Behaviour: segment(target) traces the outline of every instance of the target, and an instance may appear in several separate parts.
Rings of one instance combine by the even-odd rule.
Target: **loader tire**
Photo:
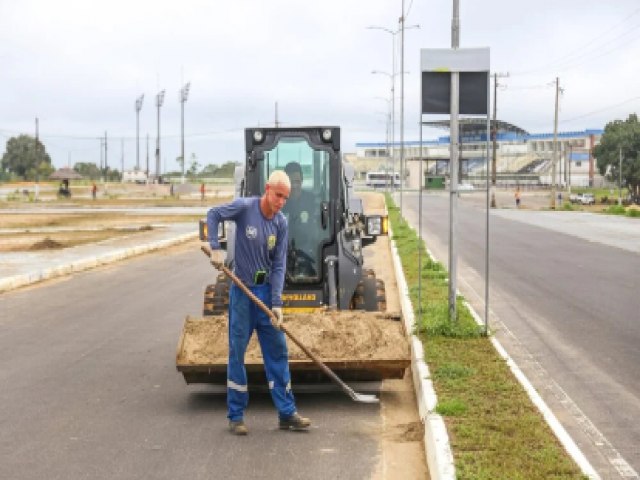
[[[206,316],[226,314],[228,312],[229,300],[229,284],[225,274],[220,274],[217,279],[216,283],[206,287],[204,295],[204,300],[203,315]]]
[[[375,274],[371,271],[371,277],[367,271],[365,274],[366,276],[360,281],[354,293],[352,301],[352,309],[356,310],[373,311],[386,311],[386,295],[385,286],[383,281],[375,278]]]
[[[376,279],[376,292],[377,310],[382,312],[387,310],[386,295],[386,288],[383,280]]]

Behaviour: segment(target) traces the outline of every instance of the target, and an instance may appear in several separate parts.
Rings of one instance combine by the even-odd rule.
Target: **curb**
[[[98,266],[107,264],[152,251],[164,248],[193,239],[198,237],[198,232],[191,232],[178,236],[128,248],[124,248],[104,253],[104,254],[80,259],[67,264],[57,266],[25,274],[17,275],[0,279],[0,293],[42,281],[93,268]]]
[[[436,480],[456,480],[455,468],[447,431],[442,417],[434,412],[437,402],[437,398],[431,381],[428,367],[424,360],[424,352],[422,342],[413,334],[415,323],[415,319],[406,281],[394,241],[392,240],[393,234],[389,227],[389,233],[394,267],[401,303],[401,307],[406,330],[410,337],[412,374],[418,406],[418,412],[424,427],[424,441],[427,463],[431,479]]]

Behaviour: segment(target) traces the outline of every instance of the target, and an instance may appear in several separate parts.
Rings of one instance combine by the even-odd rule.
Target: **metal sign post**
[[[449,163],[450,197],[449,254],[449,316],[452,321],[457,321],[456,297],[457,289],[457,207],[459,175],[459,150],[458,115],[485,115],[488,122],[489,100],[489,91],[490,53],[489,48],[457,48],[457,42],[453,42],[456,48],[446,49],[421,49],[422,89],[422,114],[450,114],[450,159]]]

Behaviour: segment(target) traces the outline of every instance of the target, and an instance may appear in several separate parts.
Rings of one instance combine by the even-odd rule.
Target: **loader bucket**
[[[402,378],[410,363],[409,346],[402,322],[397,321],[382,313],[349,311],[345,312],[327,312],[311,314],[298,314],[287,316],[286,327],[344,381],[369,382],[387,379]],[[177,370],[182,373],[187,383],[206,383],[226,385],[228,344],[226,315],[211,317],[187,317],[178,344],[176,362]],[[327,382],[328,378],[296,345],[289,342],[289,363],[293,384],[310,384]],[[259,345],[254,334],[251,340],[245,358],[246,371],[250,384],[260,385],[265,383],[263,363]]]

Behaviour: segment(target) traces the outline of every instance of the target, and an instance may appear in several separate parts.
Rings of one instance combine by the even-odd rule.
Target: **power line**
[[[563,65],[570,64],[581,58],[588,56],[590,61],[592,59],[593,49],[587,52],[584,50],[589,46],[595,43],[605,37],[612,31],[616,30],[619,26],[631,20],[636,14],[640,13],[640,7],[627,15],[619,22],[615,24],[601,34],[592,38],[587,42],[581,45],[563,56],[556,59],[547,64],[528,70],[514,72],[514,75],[525,75],[538,72],[542,72],[553,68],[562,67]],[[635,33],[638,29],[638,25],[633,25],[618,36],[611,39],[599,46],[595,47],[596,51],[623,37],[631,33]],[[577,58],[570,58],[578,53]]]
[[[636,100],[640,100],[640,96],[636,96],[614,105],[612,105],[593,111],[571,118],[562,120],[562,123],[568,123],[573,121],[591,116],[605,111],[616,108]]]

